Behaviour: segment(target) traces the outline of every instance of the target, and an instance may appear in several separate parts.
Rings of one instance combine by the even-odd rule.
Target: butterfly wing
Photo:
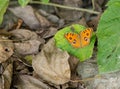
[[[91,39],[93,29],[92,28],[88,28],[80,32],[80,41],[81,47],[83,47],[89,45],[90,41],[90,37]]]
[[[78,48],[80,47],[80,36],[78,34],[74,33],[69,33],[65,34],[65,37],[68,41],[73,47]]]

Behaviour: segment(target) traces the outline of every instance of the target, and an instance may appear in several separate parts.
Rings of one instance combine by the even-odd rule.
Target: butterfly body
[[[93,29],[92,28],[88,28],[84,30],[79,33],[80,34],[70,32],[64,35],[65,37],[72,46],[76,48],[81,48],[85,46],[89,45],[91,36],[92,36],[92,33]]]

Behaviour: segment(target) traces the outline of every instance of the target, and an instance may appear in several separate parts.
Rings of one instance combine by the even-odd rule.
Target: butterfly
[[[71,32],[67,33],[64,35],[67,40],[73,47],[77,48],[81,48],[86,46],[89,45],[91,36],[92,36],[93,29],[91,28],[86,28],[86,29],[80,32],[79,34]]]

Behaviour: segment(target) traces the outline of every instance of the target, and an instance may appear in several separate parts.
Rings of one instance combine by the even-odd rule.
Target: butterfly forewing
[[[68,33],[64,35],[66,36],[65,37],[72,46],[77,48],[80,47],[80,36],[78,34],[74,33]]]

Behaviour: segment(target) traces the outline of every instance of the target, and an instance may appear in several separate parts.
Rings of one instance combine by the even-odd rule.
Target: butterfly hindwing
[[[80,32],[80,39],[81,47],[83,47],[89,45],[91,36],[92,36],[92,30],[93,32],[92,28],[88,28]]]

